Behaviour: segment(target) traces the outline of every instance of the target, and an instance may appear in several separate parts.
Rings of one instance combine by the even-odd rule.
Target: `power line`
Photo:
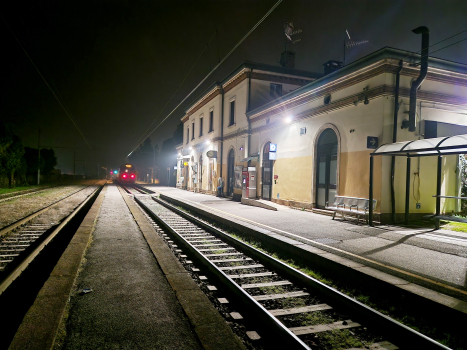
[[[198,57],[193,65],[184,78],[178,86],[174,92],[171,97],[167,102],[162,109],[159,114],[153,121],[138,140],[139,143],[137,147],[148,137],[143,137],[146,133],[159,118],[160,117],[167,106],[172,100],[173,99],[180,88],[190,74],[191,72],[197,64],[199,60],[207,49],[209,44],[213,39],[216,35],[216,33],[214,33],[214,34],[210,39],[204,49]]]
[[[280,0],[276,3],[272,7],[260,20],[230,51],[211,71],[177,106],[149,133],[147,137],[153,133],[165,120],[187,100],[212,74],[243,42],[269,15],[283,0]],[[129,157],[133,153],[142,142],[141,142],[126,156]]]
[[[433,54],[434,53],[442,50],[459,43],[463,41],[467,40],[467,38],[465,38],[456,42],[441,48],[430,53],[429,54]],[[420,62],[415,63],[417,64],[413,64],[416,66],[420,65],[422,63]],[[422,58],[426,56],[428,56],[428,54],[427,55],[422,55],[421,58]]]
[[[15,39],[25,54],[40,76],[62,108],[73,124],[89,148],[91,148],[91,147],[78,126],[74,120],[68,112],[64,106],[61,101],[52,89],[31,58],[21,43],[8,24],[5,19],[1,15],[2,19],[12,35]]]
[[[422,52],[429,49],[430,48],[443,42],[448,40],[465,32],[467,32],[467,29],[466,29],[440,41],[431,45],[426,49],[424,49],[414,52],[422,55]],[[411,53],[407,55],[401,60],[404,60],[412,55],[414,53]],[[445,47],[445,48],[453,45],[457,43],[459,42],[457,42],[453,44]],[[436,52],[442,50],[443,48],[440,49],[433,52]],[[461,40],[462,41],[466,39]]]
[[[430,53],[432,54],[439,51],[454,45],[463,41],[467,40],[467,38],[465,38],[463,39],[458,41],[452,44],[446,46],[440,49],[436,50]]]

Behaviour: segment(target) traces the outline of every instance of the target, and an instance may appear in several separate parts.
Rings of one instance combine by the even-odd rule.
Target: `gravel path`
[[[0,229],[13,223],[25,217],[70,195],[86,187],[86,185],[73,185],[71,186],[62,186],[53,188],[33,194],[15,199],[5,201],[0,203]]]

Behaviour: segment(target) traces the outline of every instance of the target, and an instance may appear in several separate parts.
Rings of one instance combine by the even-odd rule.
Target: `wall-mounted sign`
[[[217,158],[217,151],[212,150],[208,150],[210,151],[207,151],[206,156],[209,158]]]
[[[276,152],[277,150],[277,144],[270,143],[269,146],[269,151],[272,152]]]
[[[370,149],[377,149],[378,147],[378,137],[368,136],[367,139],[367,148]]]
[[[269,152],[269,160],[276,160],[276,152]]]

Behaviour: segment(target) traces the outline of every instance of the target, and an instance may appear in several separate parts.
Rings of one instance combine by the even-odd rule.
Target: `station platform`
[[[174,293],[148,247],[146,241],[118,189],[115,185],[109,185],[102,203],[93,236],[93,240],[86,254],[86,261],[75,283],[77,287],[71,297],[64,344],[64,349],[103,348],[174,349],[203,349]]]
[[[144,215],[132,197],[114,184],[107,184],[102,190],[76,232],[21,324],[10,346],[10,350],[23,349],[180,349],[192,350],[200,349],[245,349],[244,345],[193,279]]]
[[[242,204],[231,200],[169,187],[153,186],[145,185],[157,193],[170,197],[202,210],[257,231],[263,234],[281,236],[284,244],[307,245],[310,253],[325,256],[332,260],[374,275],[375,277],[392,284],[396,284],[405,289],[467,313],[467,233],[444,230],[424,229],[411,229],[402,227],[385,225],[371,227],[351,219],[343,221],[337,214],[335,221],[329,216],[295,209],[267,201],[260,201],[276,208],[276,211]]]

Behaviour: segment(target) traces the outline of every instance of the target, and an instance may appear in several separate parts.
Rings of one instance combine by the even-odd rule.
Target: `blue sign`
[[[270,143],[269,146],[269,151],[272,152],[276,152],[277,148],[277,144]]]
[[[367,139],[367,148],[370,149],[377,149],[378,147],[378,137],[368,136]]]

